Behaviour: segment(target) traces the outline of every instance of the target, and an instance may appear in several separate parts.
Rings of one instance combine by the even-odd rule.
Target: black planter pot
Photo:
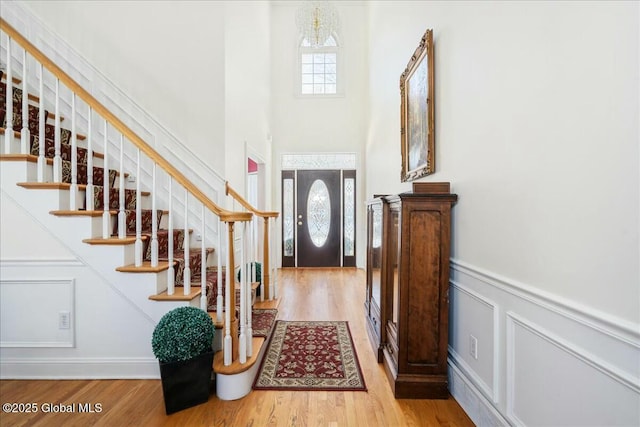
[[[189,360],[176,362],[160,363],[160,368],[166,413],[168,415],[181,410],[207,402],[210,394],[212,368],[214,353],[211,351]]]

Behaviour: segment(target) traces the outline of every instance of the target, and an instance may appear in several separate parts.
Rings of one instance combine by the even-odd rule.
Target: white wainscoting
[[[640,426],[640,326],[597,311],[500,276],[451,259],[449,364],[450,365],[450,391],[477,425],[587,425]],[[476,337],[478,342],[477,359],[470,354],[469,335]]]
[[[56,347],[75,347],[75,282],[73,278],[46,278],[44,279],[20,279],[0,280],[0,347],[16,347],[20,348],[37,347],[49,348]],[[68,317],[68,324],[63,329],[59,323],[59,315],[64,312]],[[16,304],[16,301],[23,301],[23,304]]]

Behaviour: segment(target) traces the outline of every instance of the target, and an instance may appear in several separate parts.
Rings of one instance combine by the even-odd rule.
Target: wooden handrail
[[[267,211],[262,211],[255,208],[250,204],[238,193],[230,186],[228,181],[226,181],[225,186],[226,191],[226,195],[229,195],[237,201],[246,209],[254,214],[259,217],[266,218],[276,218],[279,216],[279,212]]]
[[[0,18],[0,29],[6,33],[14,40],[30,53],[29,54],[46,68],[58,79],[85,102],[88,106],[106,120],[128,140],[132,143],[163,169],[210,210],[216,214],[224,222],[241,222],[250,221],[253,214],[249,212],[236,212],[223,209],[210,199],[187,178],[110,111],[45,55],[2,18]]]

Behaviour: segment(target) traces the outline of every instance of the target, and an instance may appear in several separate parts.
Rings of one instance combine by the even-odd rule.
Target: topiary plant
[[[155,327],[152,338],[152,347],[154,355],[162,363],[187,360],[212,350],[212,344],[214,336],[215,328],[211,318],[205,311],[195,307],[188,306],[176,308],[166,313]]]

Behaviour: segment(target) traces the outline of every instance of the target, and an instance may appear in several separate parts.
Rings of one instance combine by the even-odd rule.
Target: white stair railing
[[[173,218],[174,217],[172,205],[173,197],[173,193],[172,189],[173,185],[173,178],[169,176],[168,193],[169,193],[168,208],[168,268],[167,272],[168,288],[168,295],[174,295],[175,291],[175,280],[174,257],[174,241]]]
[[[141,181],[140,176],[141,166],[140,149],[137,149],[136,168],[136,237],[134,250],[135,254],[135,266],[138,267],[142,266],[143,260],[142,229],[142,212]]]
[[[201,291],[200,308],[206,312],[208,307],[207,298],[206,278],[207,272],[207,261],[206,238],[206,226],[205,215],[206,213],[204,204],[202,205],[201,214],[201,228],[202,232],[201,237],[201,273]]]
[[[37,166],[37,176],[38,182],[45,182],[45,168],[46,164],[45,153],[45,118],[44,95],[44,68],[41,63],[38,68],[40,72],[39,75],[39,130],[38,136],[39,148]]]
[[[189,211],[188,206],[188,192],[185,188],[184,213],[184,233],[183,254],[184,258],[183,281],[184,294],[186,295],[190,294],[191,290],[191,280],[190,257],[190,234],[188,224]]]
[[[275,278],[275,274],[271,274],[275,271],[270,262],[275,252],[275,242],[269,236],[275,236],[274,230],[274,226],[279,215],[279,212],[263,211],[259,210],[252,206],[237,192],[226,182],[226,194],[232,197],[234,205],[238,204],[243,209],[254,214],[255,216],[263,219],[263,234],[262,245],[263,247],[262,254],[256,254],[260,251],[250,251],[249,254],[253,255],[249,262],[253,267],[257,262],[261,263],[260,298],[262,302],[264,299],[271,300],[276,298],[276,284],[271,282],[271,277]],[[255,229],[250,226],[250,230]]]
[[[88,106],[87,119],[87,183],[85,191],[85,203],[87,211],[93,211],[95,207],[93,202],[94,188],[93,175],[94,171],[93,158],[93,140],[92,117],[92,108]],[[110,178],[109,171],[105,164],[103,168],[103,188],[105,189],[109,187]]]
[[[76,106],[76,95],[72,93],[71,100],[71,174],[70,197],[70,205],[69,209],[73,211],[78,209],[77,202],[78,187],[77,180],[77,151]]]
[[[229,366],[232,362],[233,350],[233,340],[231,334],[231,311],[235,304],[235,290],[233,296],[231,294],[232,290],[233,264],[234,266],[233,259],[234,256],[233,251],[229,251],[228,256],[229,261],[226,269],[225,292],[225,334],[223,342],[223,362],[225,366]],[[226,242],[225,247],[229,250],[233,241],[233,224],[227,223],[225,227],[226,229]],[[233,297],[233,307],[232,305],[232,296]],[[235,316],[235,309],[234,311],[234,318]]]
[[[12,39],[9,35],[7,38],[7,45],[6,49],[7,53],[6,63],[7,65],[6,82],[6,99],[5,118],[6,126],[4,135],[5,143],[5,148],[4,150],[5,154],[10,154],[12,150],[12,143],[14,136],[13,127],[13,86],[12,63]]]
[[[55,84],[55,108],[54,112],[55,116],[54,141],[55,147],[55,153],[53,161],[53,182],[59,183],[62,182],[62,170],[61,147],[61,126],[60,119],[61,121],[60,106],[60,81],[56,77]]]
[[[28,147],[30,142],[29,123],[29,111],[27,79],[27,51],[23,49],[23,54],[22,87],[22,118],[21,141],[21,154],[28,154]]]
[[[168,178],[168,197],[163,198],[168,208],[168,238],[167,295],[174,295],[176,290],[173,246],[174,242],[174,225],[177,221],[173,187],[175,181],[184,188],[184,272],[183,295],[191,295],[190,229],[198,230],[201,240],[200,254],[202,259],[199,306],[206,311],[208,304],[206,280],[207,276],[207,227],[212,227],[208,219],[213,212],[214,228],[218,228],[218,299],[215,303],[219,309],[218,320],[222,317],[222,305],[225,305],[224,363],[229,366],[236,358],[238,344],[234,271],[234,226],[243,223],[243,232],[239,242],[243,268],[240,307],[244,340],[241,363],[245,363],[247,355],[251,355],[251,273],[246,268],[246,258],[251,252],[251,234],[246,225],[254,215],[249,212],[235,212],[220,208],[212,200],[88,92],[7,23],[0,17],[0,31],[6,34],[7,70],[7,128],[5,132],[4,153],[13,154],[13,80],[15,64],[20,62],[13,47],[22,46],[22,61],[23,123],[21,138],[26,136],[27,146],[22,142],[19,151],[23,154],[29,151],[30,137],[28,81],[39,81],[38,162],[38,182],[46,181],[47,164],[45,106],[54,105],[54,135],[53,182],[62,183],[62,90],[70,91],[70,123],[70,146],[65,148],[65,154],[70,150],[71,171],[69,208],[76,212],[81,206],[76,196],[86,188],[86,210],[95,210],[93,172],[93,152],[100,149],[103,154],[103,181],[102,239],[111,239],[113,231],[112,216],[110,209],[110,165],[117,164],[118,186],[111,191],[118,191],[117,238],[125,240],[127,233],[127,203],[133,193],[126,188],[125,173],[135,170],[135,267],[143,265],[144,239],[151,238],[151,265],[159,266],[158,228],[158,206],[163,200],[158,197],[156,168],[160,167]],[[81,134],[86,134],[87,164],[87,187],[78,184],[78,149]],[[152,192],[151,205],[151,236],[143,228],[143,184],[150,179]],[[45,100],[45,69],[54,77],[54,99]],[[190,202],[201,203],[201,222],[196,227],[191,222]],[[94,122],[104,124],[100,141],[95,138]],[[84,122],[78,106],[79,102],[87,105],[87,116]],[[27,65],[28,55],[35,61],[30,80]],[[226,293],[221,290],[223,268],[226,273]],[[144,171],[143,166],[149,159],[152,166],[151,172]],[[134,159],[127,156],[136,149]],[[222,254],[227,254],[226,269]],[[114,144],[109,137],[109,132],[113,137]]]
[[[152,231],[151,244],[151,267],[157,267],[159,263],[159,257],[158,226],[157,203],[157,165],[154,161],[152,168],[152,190],[151,188],[152,196]]]
[[[124,135],[120,133],[119,154],[119,196],[118,227],[118,235],[119,239],[124,239],[126,236],[126,224],[125,201],[125,181],[124,158]],[[107,191],[107,188],[103,188],[104,191]],[[107,207],[109,204],[107,201]]]
[[[109,194],[111,190],[110,186],[103,186],[103,219],[102,223],[103,227],[103,239],[108,239],[111,234],[111,216],[109,208]],[[103,133],[104,137],[103,146],[104,161],[103,163],[105,170],[109,170],[109,151],[108,128],[108,122],[104,119],[104,124]],[[87,197],[91,196],[91,204],[93,204],[93,195],[87,195]]]

